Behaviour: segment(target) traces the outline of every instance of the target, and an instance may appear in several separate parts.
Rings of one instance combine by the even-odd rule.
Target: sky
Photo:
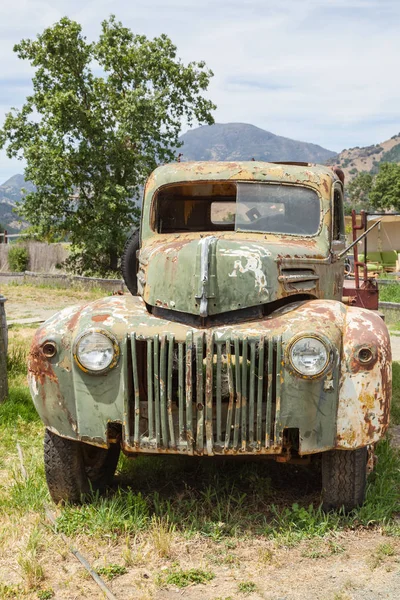
[[[207,95],[218,105],[213,117],[217,123],[237,122],[250,123],[276,134],[316,144],[337,152],[349,147],[370,145],[386,140],[400,131],[400,86],[399,67],[400,45],[400,0],[70,0],[0,0],[0,126],[11,107],[20,108],[31,89],[32,70],[29,64],[17,58],[12,46],[23,38],[32,38],[64,16],[79,21],[88,40],[97,38],[102,20],[113,14],[135,32],[151,37],[166,33],[178,48],[178,55],[184,62],[204,60],[214,73]],[[7,158],[4,151],[0,151],[0,184],[13,174],[23,172],[23,163]]]

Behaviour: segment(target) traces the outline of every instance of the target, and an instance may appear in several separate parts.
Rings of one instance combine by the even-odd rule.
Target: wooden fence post
[[[4,401],[8,394],[7,362],[8,334],[6,319],[5,307],[4,306],[6,299],[4,296],[0,295],[0,404]]]

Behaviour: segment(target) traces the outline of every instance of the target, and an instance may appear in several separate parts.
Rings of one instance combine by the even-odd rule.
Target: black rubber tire
[[[109,449],[95,447],[76,441],[61,437],[46,428],[44,440],[44,461],[46,478],[51,497],[55,503],[64,502],[78,503],[82,501],[83,497],[91,491],[103,491],[111,482],[117,465],[120,449],[118,444],[111,445]]]
[[[367,446],[353,451],[337,450],[322,453],[322,487],[323,509],[326,512],[343,508],[347,513],[364,503],[365,496],[367,473],[367,461],[368,455]]]
[[[140,246],[140,232],[137,228],[130,236],[127,240],[122,254],[121,263],[121,270],[124,281],[128,289],[132,295],[136,296],[138,292],[137,278],[138,268],[137,252]]]

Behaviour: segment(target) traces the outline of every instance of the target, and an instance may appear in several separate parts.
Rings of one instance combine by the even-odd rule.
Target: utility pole
[[[0,404],[4,401],[8,394],[7,362],[8,335],[6,318],[5,307],[6,298],[0,294]]]

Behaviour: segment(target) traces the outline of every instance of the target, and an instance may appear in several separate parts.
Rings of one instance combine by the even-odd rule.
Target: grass
[[[392,284],[384,285],[380,286],[379,291],[379,300],[382,302],[387,302],[400,303],[400,284],[396,283],[397,284]]]
[[[391,416],[391,420],[392,424],[400,424],[400,363],[396,362],[393,362],[392,366],[393,382],[392,394],[393,393],[392,399]]]
[[[4,294],[8,299],[9,295],[6,290],[16,288],[22,292],[36,292],[39,290],[49,290],[56,293],[61,296],[77,296],[81,299],[85,297],[102,297],[107,295],[107,291],[97,285],[93,285],[89,290],[87,285],[82,285],[78,283],[74,283],[68,282],[68,285],[64,285],[60,282],[55,281],[52,283],[39,283],[35,284],[31,283],[25,283],[16,281],[12,281],[3,286]]]
[[[122,535],[133,535],[148,532],[158,556],[169,556],[174,535],[180,534],[189,539],[198,534],[220,544],[224,540],[260,535],[282,544],[292,545],[304,539],[321,538],[339,529],[358,526],[389,525],[398,507],[398,497],[400,486],[400,459],[386,438],[378,444],[377,452],[379,459],[375,470],[369,478],[365,504],[348,516],[338,512],[324,513],[320,507],[320,482],[318,469],[259,462],[213,461],[181,457],[140,457],[133,461],[123,458],[120,464],[119,486],[105,496],[95,495],[91,501],[79,507],[67,505],[60,513],[57,522],[58,530],[71,537],[84,535],[100,539],[117,539]],[[9,400],[0,407],[0,432],[3,442],[0,464],[7,465],[10,457],[14,457],[9,486],[0,492],[0,513],[10,511],[21,515],[31,511],[41,511],[49,498],[43,472],[41,425],[25,387],[11,385]],[[396,364],[393,409],[394,421],[398,423],[400,399],[400,366]],[[15,465],[17,461],[16,441],[22,444],[29,478],[24,481]]]

